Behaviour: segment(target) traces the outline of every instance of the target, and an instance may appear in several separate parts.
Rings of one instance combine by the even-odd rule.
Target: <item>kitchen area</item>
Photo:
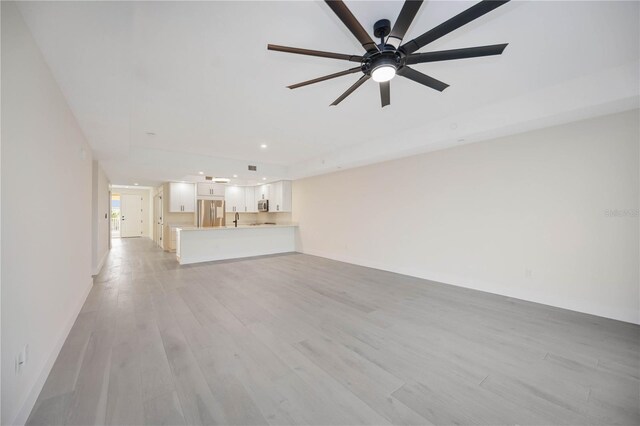
[[[167,251],[175,253],[177,261],[182,265],[203,262],[282,253],[295,251],[296,225],[291,222],[292,196],[292,181],[283,180],[256,185],[240,185],[230,184],[229,180],[202,176],[195,182],[167,182],[154,190],[154,240],[157,245]]]

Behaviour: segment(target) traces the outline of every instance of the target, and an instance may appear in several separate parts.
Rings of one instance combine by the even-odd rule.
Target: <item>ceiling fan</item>
[[[404,36],[420,7],[423,0],[406,0],[393,27],[388,19],[383,19],[376,22],[373,28],[375,37],[380,38],[380,44],[376,44],[347,7],[341,0],[324,0],[362,45],[366,52],[362,55],[351,55],[268,44],[268,50],[343,60],[360,63],[360,65],[349,69],[288,86],[293,89],[347,75],[362,72],[362,76],[330,105],[336,106],[370,78],[379,83],[382,107],[390,105],[390,81],[396,74],[442,92],[449,85],[409,67],[415,64],[496,55],[501,54],[508,43],[475,47],[420,53],[414,53],[419,49],[510,1],[483,0],[443,23],[408,42],[401,45]]]

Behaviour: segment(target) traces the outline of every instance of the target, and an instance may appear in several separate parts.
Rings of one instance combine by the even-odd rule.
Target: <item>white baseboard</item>
[[[101,259],[92,272],[93,277],[94,276],[99,274],[107,258],[110,251],[110,249],[107,249],[103,255]]]
[[[39,395],[68,335],[78,316],[93,286],[93,280],[92,277],[77,305],[73,310],[57,340],[55,346],[51,352],[36,381],[26,398],[13,421],[11,425],[24,425],[33,409]]]

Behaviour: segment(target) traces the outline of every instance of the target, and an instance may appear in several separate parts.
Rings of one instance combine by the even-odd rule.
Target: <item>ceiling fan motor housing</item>
[[[396,69],[396,70],[400,68],[401,64],[401,57],[396,51],[390,50],[389,51],[377,52],[373,54],[364,57],[362,63],[362,70],[365,74],[369,74],[377,68],[385,66],[390,66]]]

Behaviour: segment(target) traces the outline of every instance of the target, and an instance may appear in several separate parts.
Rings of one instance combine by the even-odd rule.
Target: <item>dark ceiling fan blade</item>
[[[404,66],[397,71],[398,74],[404,77],[439,91],[441,92],[448,87],[449,85],[436,79],[422,73],[411,68],[407,66]]]
[[[355,67],[350,69],[321,77],[295,84],[286,87],[290,88],[288,89],[293,89],[320,82],[339,77],[362,71],[361,70],[361,67]]]
[[[366,74],[362,76],[350,87],[339,97],[330,105],[332,106],[336,106],[352,93],[365,82],[370,78],[370,76]]]
[[[350,55],[321,51],[306,49],[283,46],[277,45],[268,44],[267,49],[275,51],[312,56],[328,58],[345,60],[355,62],[361,62],[363,58],[357,55]]]
[[[378,50],[378,47],[367,32],[343,2],[342,0],[324,0],[327,4],[357,39],[367,51]]]
[[[387,39],[387,43],[392,45],[396,48],[398,48],[408,29],[414,18],[421,6],[423,0],[406,0],[394,25]]]
[[[388,105],[390,105],[390,81],[385,81],[387,82],[383,82],[379,83],[380,88],[381,102],[381,106],[384,107]]]
[[[481,57],[485,56],[498,55],[502,54],[508,43],[500,44],[458,49],[412,54],[407,56],[406,61],[407,65],[431,62],[453,60],[459,59]]]
[[[450,19],[403,45],[401,48],[406,54],[410,54],[432,42],[457,29],[495,9],[510,1],[508,0],[483,0]]]

